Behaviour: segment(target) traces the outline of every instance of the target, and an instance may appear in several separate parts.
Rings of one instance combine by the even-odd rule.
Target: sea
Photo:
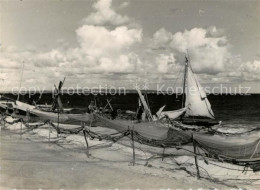
[[[222,121],[222,125],[228,129],[233,128],[242,131],[254,128],[260,128],[260,94],[238,95],[231,95],[229,94],[217,95],[210,94],[207,96],[210,103],[216,119],[218,121]],[[96,106],[102,107],[106,106],[108,100],[114,109],[121,110],[127,110],[136,111],[138,107],[138,94],[133,92],[129,92],[131,93],[121,94],[122,95],[117,94],[113,95],[109,94],[90,94],[86,95],[80,94],[76,94],[70,95],[65,93],[61,95],[61,100],[63,104],[64,108],[77,108],[81,110],[86,110],[91,101],[96,102]],[[170,95],[162,94],[158,94],[151,92],[144,94],[147,99],[152,113],[156,113],[161,106],[167,105],[163,111],[180,109],[182,102],[182,95],[178,95],[174,94]],[[53,93],[44,93],[40,98],[40,94],[28,95],[30,94],[21,95],[19,100],[30,104],[33,100],[38,102],[36,104],[51,104],[53,100]],[[3,96],[12,99],[16,99],[18,96],[8,93]]]

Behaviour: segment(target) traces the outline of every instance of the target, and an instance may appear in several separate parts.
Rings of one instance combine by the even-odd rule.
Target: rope
[[[260,128],[255,128],[244,132],[238,133],[230,133],[217,131],[216,129],[204,127],[205,126],[201,126],[198,128],[188,128],[183,126],[182,124],[175,121],[171,121],[170,119],[170,122],[173,126],[182,130],[186,131],[186,130],[199,132],[203,130],[208,130],[206,131],[210,134],[213,134],[229,136],[237,136],[242,135],[256,131],[260,131]]]
[[[101,142],[104,138],[104,140],[110,140],[114,142],[116,142],[120,139],[126,136],[130,135],[130,131],[128,130],[124,130],[126,131],[110,134],[99,134],[92,131],[88,129],[85,129],[85,132],[92,138],[90,139],[94,139],[96,138],[100,140]]]
[[[251,154],[250,159],[252,159],[255,154],[260,143],[260,138],[259,140],[252,155]]]
[[[6,121],[6,117],[2,117],[1,119],[5,121],[7,123],[11,125],[15,123],[21,122],[30,130],[32,130],[40,127],[43,126],[48,123],[54,129],[60,134],[79,134],[83,129],[85,133],[88,134],[91,139],[99,139],[100,141],[105,140],[113,141],[114,143],[125,137],[130,135],[132,131],[134,140],[140,143],[140,144],[144,144],[155,147],[166,148],[172,148],[181,149],[185,150],[189,152],[190,151],[180,146],[190,143],[190,140],[185,141],[187,142],[181,141],[184,139],[172,139],[170,138],[161,140],[159,139],[154,139],[145,137],[140,134],[136,131],[132,130],[127,130],[120,132],[109,134],[102,134],[94,132],[87,128],[84,128],[84,124],[83,126],[71,129],[66,129],[55,126],[52,122],[48,121],[41,123],[37,125],[31,125],[27,123],[22,119],[17,119],[11,122]],[[244,164],[242,163],[245,167],[244,170],[230,168],[222,166],[220,166],[211,162],[210,163],[210,164],[227,169],[239,171],[244,171],[249,167],[253,168],[251,167],[257,166],[258,162],[253,164],[248,162],[244,162]],[[197,144],[201,150],[205,151],[205,156],[200,153],[193,153],[195,154],[202,157],[207,164],[208,164],[208,162],[205,157],[207,157],[211,158],[212,156],[216,158],[217,155],[212,155],[197,142]],[[237,160],[225,158],[225,160],[223,161],[230,162],[230,160],[233,164],[242,165]],[[260,143],[260,140],[259,140],[253,153],[251,157],[249,158],[252,158],[256,151],[256,150]],[[165,155],[164,153],[163,157],[172,156],[174,155]]]
[[[222,132],[218,131],[215,129],[210,128],[210,131],[208,132],[220,135],[232,136],[241,135],[255,131],[260,131],[260,128],[255,128],[244,132],[236,133],[230,133]]]

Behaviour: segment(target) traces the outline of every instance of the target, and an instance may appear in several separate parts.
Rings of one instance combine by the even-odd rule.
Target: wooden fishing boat
[[[176,120],[179,121],[184,124],[189,125],[204,126],[208,127],[219,124],[219,122],[215,120],[215,117],[209,101],[206,94],[201,85],[197,79],[192,69],[188,56],[186,54],[185,59],[185,65],[183,83],[183,89],[182,102],[181,109],[177,110],[161,112],[160,116],[159,117],[161,118],[166,117],[172,120]]]
[[[55,112],[51,112],[39,110],[35,108],[33,109],[28,110],[30,114],[37,115],[41,120],[45,121],[49,121],[58,123],[69,124],[79,125],[82,123],[80,122],[85,122],[87,125],[92,119],[92,115],[88,113],[78,114],[71,114]],[[95,121],[95,119],[92,120]]]
[[[177,145],[186,144],[190,142],[191,142],[191,133],[176,129],[166,125],[166,124],[162,123],[159,121],[151,121],[139,122],[128,120],[115,119],[113,120],[99,114],[95,113],[94,114],[98,120],[97,121],[97,125],[100,126],[108,128],[118,130],[116,131],[120,132],[130,129],[128,130],[133,130],[142,136],[147,139],[149,139],[152,141],[159,141],[163,143],[161,144],[166,144],[168,143],[172,145],[172,146]]]
[[[19,100],[15,101],[15,105],[14,108],[20,112],[23,112],[23,115],[26,115],[27,112],[30,116],[35,116],[39,117],[40,120],[45,121],[49,121],[57,123],[70,124],[77,125],[81,125],[81,122],[89,123],[91,120],[95,120],[92,116],[91,114],[87,113],[77,114],[73,114],[65,113],[63,107],[60,97],[61,91],[61,89],[65,81],[65,77],[64,80],[60,82],[58,88],[55,87],[56,91],[52,105],[52,106],[43,109],[39,107],[36,105],[30,105],[26,103],[24,103],[20,101]]]

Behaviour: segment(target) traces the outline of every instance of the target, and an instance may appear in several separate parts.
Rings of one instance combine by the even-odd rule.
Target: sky
[[[235,89],[238,85],[250,87],[250,92],[260,93],[260,39],[260,1],[224,0],[210,1],[170,0],[54,0],[0,0],[0,17],[0,46],[1,50],[0,63],[0,91],[7,91],[22,86],[27,89],[30,87],[50,89],[66,76],[66,82],[64,87],[71,88],[111,87],[112,86],[132,89],[139,85],[151,89],[157,89],[158,85],[166,87],[170,86],[174,87],[181,85],[186,51],[188,50],[191,66],[202,86],[217,87],[224,85]]]

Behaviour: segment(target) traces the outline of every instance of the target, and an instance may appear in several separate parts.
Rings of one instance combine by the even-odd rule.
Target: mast
[[[186,106],[184,106],[185,104],[185,94],[186,80],[187,73],[188,63],[188,59],[186,54],[185,57],[185,68],[184,72],[183,87],[182,102],[182,108]]]
[[[24,62],[23,60],[22,71],[20,79],[20,82],[19,91],[17,99],[18,102],[19,100],[21,89],[22,82],[23,78],[24,66]]]

